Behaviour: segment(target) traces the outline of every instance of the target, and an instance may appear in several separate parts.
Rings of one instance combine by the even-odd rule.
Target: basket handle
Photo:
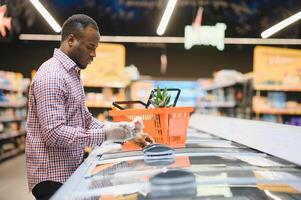
[[[181,90],[178,88],[167,88],[167,91],[176,91],[177,93],[173,103],[172,107],[175,107],[177,103],[178,99],[180,95]],[[149,107],[151,103],[150,101],[154,94],[154,92],[158,89],[154,89],[152,90],[147,102],[145,107],[147,108]],[[163,91],[166,89],[161,89],[159,90]]]
[[[128,105],[133,104],[142,104],[145,108],[146,106],[147,105],[143,102],[139,100],[135,100],[137,101],[116,101],[112,103],[113,106],[121,110],[125,110],[125,108],[121,106],[120,105],[120,104],[124,104]]]

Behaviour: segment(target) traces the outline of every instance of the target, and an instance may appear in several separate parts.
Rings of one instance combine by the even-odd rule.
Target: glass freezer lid
[[[222,154],[241,153],[247,153],[256,154],[256,151],[255,151],[251,149],[228,148],[213,148],[215,147],[208,148],[204,148],[196,146],[197,147],[176,148],[175,150],[176,154],[186,154],[190,155],[195,154],[200,154],[202,155],[206,154],[210,155],[215,154]],[[136,150],[138,151],[121,151],[110,153],[106,153],[99,156],[101,156],[101,160],[111,159],[120,158],[124,158],[128,157],[128,159],[131,159],[131,157],[139,156],[143,156],[143,152],[140,150]]]
[[[247,147],[240,145],[237,144],[230,141],[219,141],[221,140],[213,141],[215,140],[207,141],[191,141],[187,140],[186,144],[186,148],[241,148],[246,149]]]
[[[187,132],[187,138],[192,139],[219,139],[218,137],[213,135],[202,133],[195,133]]]
[[[283,160],[276,160],[269,156],[263,156],[260,154],[239,154],[235,155],[231,154],[229,155],[202,155],[204,156],[197,155],[183,156],[175,155],[174,157],[153,159],[149,159],[142,156],[131,157],[131,159],[121,158],[105,160],[101,160],[95,161],[86,174],[85,177],[88,178],[95,176],[102,176],[111,175],[117,173],[127,173],[139,171],[143,172],[156,169],[167,168],[175,169],[181,168],[198,169],[201,171],[220,171],[232,169],[236,169],[240,171],[245,170],[256,169],[257,167],[261,168],[274,169],[292,167],[295,165],[288,165],[279,162]]]
[[[287,199],[301,198],[300,194],[301,188],[301,173],[299,169],[271,169],[235,167],[226,167],[220,170],[212,171],[212,166],[202,167],[194,165],[183,167],[183,162],[176,167],[186,170],[191,173],[195,179],[195,192],[194,197],[201,198],[217,199],[220,198],[236,198],[259,199],[273,195]],[[157,174],[172,170],[170,166],[168,167],[155,167],[147,169],[147,170],[143,168],[132,171],[116,172],[112,174],[103,174],[100,176],[94,176],[84,180],[88,183],[86,188],[80,187],[76,189],[74,195],[80,198],[87,198],[93,196],[97,199],[101,194],[104,199],[109,196],[113,199],[118,199],[122,196],[125,197],[129,195],[137,195],[135,199],[151,199],[152,187],[150,184],[151,179]],[[133,165],[133,163],[127,163],[124,162],[115,164],[124,167],[127,165]],[[110,168],[114,166],[106,166]],[[183,185],[182,191],[185,187]],[[178,187],[179,185],[174,186]]]
[[[78,200],[96,200],[100,199],[107,200],[157,200],[161,199],[168,200],[174,199],[179,200],[222,200],[226,199],[233,200],[296,200],[300,199],[300,194],[291,192],[292,193],[277,191],[263,190],[256,187],[246,187],[242,186],[238,187],[228,186],[221,186],[217,187],[207,186],[197,186],[197,187],[193,195],[186,195],[188,196],[181,195],[173,196],[169,197],[161,198],[152,197],[150,192],[144,191],[133,191],[132,193],[128,192],[124,194],[103,194],[101,195],[96,191],[90,194],[90,193],[73,194],[71,199]],[[129,188],[120,188],[124,190],[131,191]]]
[[[268,167],[274,166],[283,167],[295,167],[296,165],[285,160],[270,156],[265,154],[259,153],[248,152],[247,149],[226,149],[222,152],[215,148],[216,152],[213,152],[214,148],[207,148],[209,149],[202,148],[201,151],[196,148],[190,149],[175,149],[176,156],[189,156],[193,162],[198,162],[201,164],[210,164],[214,163],[217,164],[236,165],[240,164],[241,165],[255,166]],[[121,152],[115,153],[105,154],[95,162],[98,164],[105,163],[110,163],[118,161],[143,160],[143,153],[140,151],[134,151],[132,152]]]

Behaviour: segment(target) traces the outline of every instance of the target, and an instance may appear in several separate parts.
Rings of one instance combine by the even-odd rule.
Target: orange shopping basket
[[[187,130],[190,114],[194,109],[191,107],[178,107],[156,108],[148,108],[149,102],[146,104],[140,101],[119,101],[112,104],[119,109],[124,109],[118,104],[126,104],[139,103],[147,107],[142,109],[113,110],[109,112],[109,114],[115,122],[126,121],[131,121],[135,118],[139,116],[143,119],[144,127],[144,132],[148,134],[153,137],[156,143],[165,144],[172,147],[184,147],[186,140]],[[175,106],[179,95],[179,91],[178,94],[173,105]],[[175,90],[180,91],[179,89],[167,89],[170,90]],[[133,144],[132,147],[136,147]],[[152,93],[150,97],[151,99]]]

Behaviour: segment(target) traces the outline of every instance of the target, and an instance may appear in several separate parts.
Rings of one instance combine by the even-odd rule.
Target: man
[[[145,145],[147,141],[152,143],[152,139],[143,134],[131,135],[136,125],[141,127],[141,123],[132,124],[128,122],[104,124],[94,119],[85,105],[84,99],[85,99],[83,87],[80,78],[80,70],[86,68],[96,55],[96,51],[100,38],[98,26],[94,20],[86,15],[79,14],[72,16],[66,20],[63,26],[61,36],[61,44],[59,49],[55,49],[53,57],[41,65],[32,82],[29,93],[29,101],[28,114],[26,128],[27,132],[26,143],[26,154],[27,172],[29,187],[36,199],[49,199],[62,184],[67,180],[83,161],[83,148],[87,146],[101,145],[105,139],[120,140],[134,137],[135,142]]]

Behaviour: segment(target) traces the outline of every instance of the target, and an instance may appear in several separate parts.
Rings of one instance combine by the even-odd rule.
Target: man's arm
[[[86,130],[95,129],[103,129],[104,127],[104,123],[101,122],[92,116],[92,115],[89,111],[87,107],[85,105],[85,118],[86,126]]]
[[[91,146],[95,143],[101,144],[104,139],[104,133],[100,133],[100,131],[94,131],[92,130],[87,132],[82,128],[79,127],[77,128],[66,125],[66,119],[65,106],[66,94],[67,94],[65,81],[63,79],[60,75],[54,73],[46,75],[48,76],[35,81],[33,86],[34,88],[34,93],[37,106],[38,119],[40,124],[42,133],[41,133],[46,145],[53,146],[64,147],[85,146]]]
[[[101,144],[105,139],[105,127],[104,123],[101,122],[92,116],[92,115],[89,111],[87,107],[85,105],[85,118],[86,126],[85,128],[87,133],[92,135],[92,138],[89,146],[101,145]],[[99,142],[100,140],[101,139],[101,142]],[[100,136],[101,138],[99,138]]]

